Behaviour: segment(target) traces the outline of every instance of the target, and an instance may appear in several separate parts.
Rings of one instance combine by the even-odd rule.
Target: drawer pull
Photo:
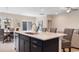
[[[35,45],[31,45],[35,48],[37,48],[37,46]]]
[[[32,41],[33,43],[37,43],[37,41]]]

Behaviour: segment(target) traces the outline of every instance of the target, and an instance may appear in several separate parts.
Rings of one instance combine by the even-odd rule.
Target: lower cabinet
[[[43,41],[39,39],[32,38],[31,41],[31,52],[58,52],[59,48],[59,38],[56,38],[45,41]]]
[[[40,40],[35,38],[31,38],[31,52],[41,52],[42,50],[42,43],[44,43]]]
[[[29,52],[30,51],[30,47],[29,49],[30,45],[29,41],[30,43],[30,38],[26,36],[20,34],[20,36],[19,41],[20,39],[19,46],[19,51],[22,52]]]
[[[46,52],[58,52],[59,50],[59,38],[53,38],[55,39],[48,40],[43,43],[43,51]]]
[[[23,40],[25,41],[24,44],[24,50],[25,52],[29,52],[30,50],[30,38],[27,37],[28,40]]]
[[[20,45],[19,49],[20,47],[20,52],[24,52],[24,39],[20,38],[20,42],[19,47]]]
[[[18,44],[19,52],[58,52],[59,48],[59,38],[49,39],[51,40],[42,41],[42,40],[30,37],[20,34],[19,35],[19,41],[18,42],[19,46]],[[17,50],[17,49],[16,48],[16,50]]]
[[[32,45],[31,43],[31,52],[41,52],[42,51],[42,47],[39,46],[33,43]]]

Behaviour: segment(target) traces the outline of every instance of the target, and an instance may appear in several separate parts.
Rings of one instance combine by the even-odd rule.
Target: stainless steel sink
[[[25,34],[35,35],[38,34],[37,32],[33,33],[35,32],[25,32]]]

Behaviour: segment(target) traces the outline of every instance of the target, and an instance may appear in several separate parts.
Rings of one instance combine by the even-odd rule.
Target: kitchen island
[[[15,48],[17,52],[57,52],[61,51],[61,43],[62,39],[61,38],[67,34],[60,33],[56,33],[46,32],[39,32],[41,33],[33,32],[21,32],[17,31],[19,32],[15,32]]]

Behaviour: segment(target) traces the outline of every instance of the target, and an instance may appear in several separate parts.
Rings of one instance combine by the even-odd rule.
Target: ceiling
[[[16,14],[27,15],[34,15],[32,16],[36,15],[34,16],[39,15],[41,14],[42,16],[42,14],[47,15],[53,15],[62,14],[66,12],[66,9],[63,7],[0,7],[0,12],[4,12]]]

